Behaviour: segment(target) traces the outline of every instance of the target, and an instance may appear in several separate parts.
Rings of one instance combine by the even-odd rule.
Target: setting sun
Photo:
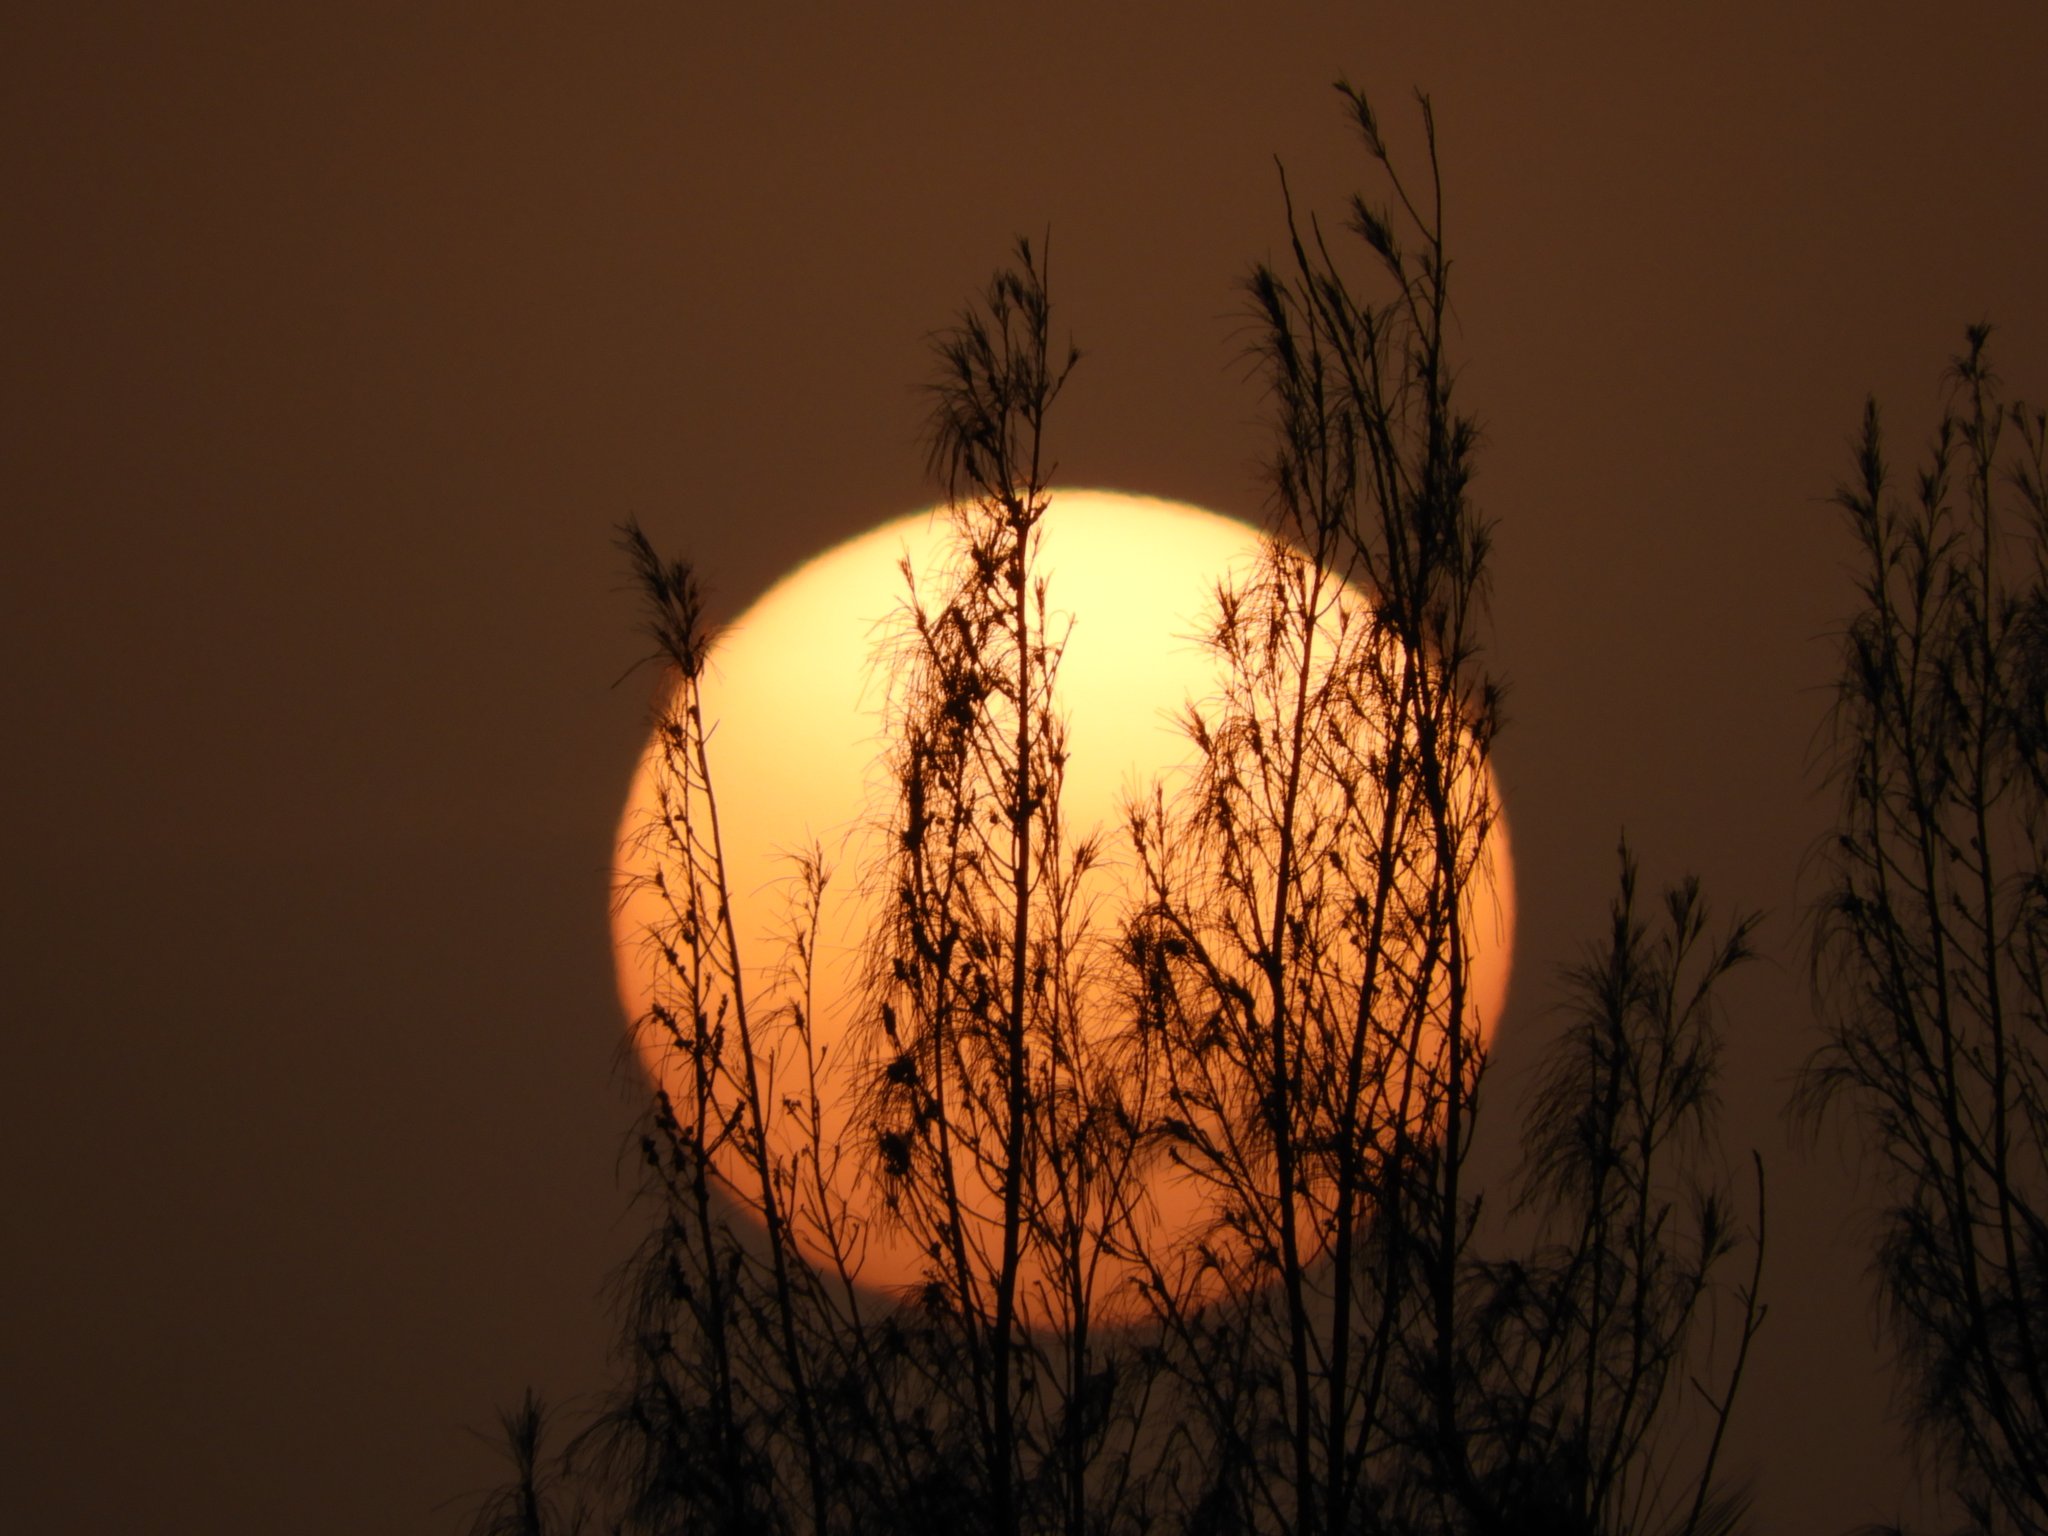
[[[891,792],[879,759],[886,684],[875,647],[906,598],[901,563],[924,576],[937,558],[947,527],[941,513],[902,518],[829,551],[785,578],[716,639],[704,682],[704,711],[718,813],[750,1003],[759,1018],[790,960],[792,898],[798,885],[792,855],[815,844],[834,873],[819,913],[812,1020],[819,1065],[819,1139],[831,1189],[858,1229],[858,1278],[866,1285],[896,1290],[917,1284],[927,1257],[887,1220],[852,1118],[855,1056],[847,1038],[862,997],[859,955],[874,918],[858,873],[873,856]],[[1070,840],[1100,834],[1103,855],[1088,902],[1105,928],[1134,883],[1125,804],[1159,780],[1169,796],[1187,773],[1192,750],[1180,715],[1218,692],[1218,661],[1200,639],[1218,580],[1244,574],[1256,557],[1259,537],[1247,524],[1170,502],[1087,491],[1057,496],[1043,523],[1038,568],[1047,577],[1053,639],[1072,621],[1057,680],[1071,745],[1061,805]],[[645,1070],[677,1092],[671,1042],[645,1022],[659,961],[647,937],[662,915],[659,895],[632,878],[647,872],[639,835],[655,812],[652,746],[628,795],[620,832],[623,866],[613,925],[619,991]],[[1512,884],[1505,834],[1496,824],[1475,918],[1474,994],[1482,1038],[1492,1030],[1506,995],[1512,930]],[[1152,1232],[1170,1237],[1193,1235],[1205,1224],[1201,1194],[1192,1181],[1161,1163],[1145,1190]],[[763,1101],[772,1108],[808,1092],[808,1072],[788,1034],[756,1024]],[[786,1107],[769,1121],[772,1152],[794,1158],[809,1132]],[[1098,1273],[1100,1304],[1110,1317],[1129,1310],[1119,1283],[1132,1277],[1112,1262]],[[720,1161],[726,1176],[745,1185],[738,1154],[729,1144]],[[1043,1279],[1026,1263],[1020,1290],[1029,1299]],[[814,1263],[828,1258],[800,1229],[798,1241]]]

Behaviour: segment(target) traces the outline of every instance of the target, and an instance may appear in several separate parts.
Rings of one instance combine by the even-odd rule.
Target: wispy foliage
[[[1884,1206],[1876,1262],[1910,1396],[1904,1407],[1938,1475],[1982,1529],[2048,1531],[2048,978],[2048,816],[2048,500],[2044,500],[2044,414],[2005,402],[1979,325],[1950,371],[1950,399],[1918,470],[1896,487],[1874,401],[1866,407],[1852,479],[1836,493],[1858,546],[1859,608],[1844,631],[1829,762],[1839,802],[1836,832],[1819,854],[1827,885],[1814,919],[1815,973],[1827,1037],[1803,1080],[1807,1109],[1837,1105],[1858,1118]]]
[[[467,1529],[467,1536],[581,1536],[589,1527],[587,1509],[559,1455],[546,1447],[549,1413],[545,1403],[529,1388],[518,1408],[500,1413],[500,1443],[511,1466],[511,1477],[481,1501]],[[565,1504],[562,1486],[566,1483],[571,1489]]]
[[[1475,908],[1494,811],[1486,763],[1498,696],[1482,665],[1487,527],[1466,495],[1476,428],[1456,406],[1448,337],[1449,283],[1432,113],[1421,103],[1430,162],[1419,190],[1397,171],[1364,95],[1343,87],[1348,110],[1393,199],[1391,211],[1355,204],[1347,252],[1289,211],[1289,263],[1255,270],[1248,284],[1274,422],[1272,531],[1253,577],[1219,592],[1211,642],[1226,675],[1221,696],[1189,714],[1201,768],[1186,795],[1135,807],[1131,825],[1149,897],[1127,940],[1174,1112],[1158,1128],[1172,1162],[1211,1190],[1216,1234],[1160,1279],[1161,1316],[1199,1354],[1238,1332],[1277,1368],[1244,1384],[1198,1368],[1190,1377],[1226,1438],[1245,1447],[1243,1499],[1281,1530],[1338,1531],[1387,1513],[1389,1455],[1443,1417],[1422,1400],[1449,1392],[1458,1277],[1470,1231],[1461,1183],[1483,1050],[1473,985]],[[1237,1304],[1213,1316],[1198,1305],[1218,1288]]]
[[[1461,1344],[1473,1399],[1459,1414],[1468,1427],[1465,1493],[1483,1528],[1596,1532],[1645,1531],[1700,1534],[1731,1526],[1744,1501],[1716,1478],[1719,1455],[1751,1344],[1762,1324],[1763,1174],[1757,1163],[1757,1214],[1747,1283],[1731,1289],[1716,1278],[1741,1241],[1728,1195],[1717,1176],[1718,985],[1750,956],[1751,916],[1711,940],[1698,884],[1690,879],[1666,891],[1655,931],[1638,915],[1636,865],[1625,845],[1607,941],[1568,974],[1567,1029],[1545,1059],[1525,1122],[1519,1205],[1538,1219],[1538,1242],[1525,1257],[1477,1267],[1469,1285],[1470,1314]],[[1706,1368],[1700,1323],[1734,1312],[1734,1342],[1716,1380]]]
[[[824,859],[798,859],[782,963],[747,954],[734,923],[702,684],[708,641],[693,577],[629,528],[623,542],[670,685],[654,728],[653,804],[634,878],[660,911],[646,936],[655,983],[641,1029],[666,1055],[639,1148],[652,1232],[619,1288],[621,1379],[558,1463],[582,1502],[550,1514],[536,1412],[507,1422],[515,1475],[478,1530],[588,1519],[613,1532],[1360,1532],[1725,1530],[1738,1509],[1713,1476],[1742,1353],[1710,1397],[1704,1464],[1673,1482],[1672,1399],[1737,1238],[1711,1167],[1716,985],[1745,955],[1746,924],[1709,945],[1696,890],[1680,887],[1655,938],[1636,920],[1627,862],[1610,944],[1573,981],[1578,1006],[1543,1082],[1526,1191],[1541,1241],[1513,1261],[1482,1252],[1468,1171],[1488,1028],[1479,976],[1497,810],[1488,763],[1500,702],[1485,656],[1488,526],[1468,495],[1478,431],[1457,402],[1434,120],[1424,99],[1425,177],[1405,179],[1363,94],[1339,87],[1387,204],[1357,200],[1335,238],[1288,206],[1288,258],[1246,284],[1272,422],[1271,522],[1256,566],[1217,587],[1207,637],[1221,681],[1184,713],[1193,773],[1134,799],[1124,829],[1071,828],[1061,807],[1069,741],[1058,689],[1067,625],[1038,547],[1055,499],[1049,421],[1079,354],[1054,342],[1044,254],[1026,243],[934,344],[928,467],[947,496],[948,562],[913,573],[877,658],[887,680],[877,854],[854,877],[873,914],[845,1054],[855,1106],[845,1144],[829,1144],[813,982]],[[883,1196],[887,1236],[924,1257],[916,1284],[882,1297],[860,1284],[867,1241],[838,1175],[853,1168]],[[1740,1303],[1742,1350],[1762,1318],[1754,1267]]]
[[[937,341],[929,461],[949,500],[951,562],[928,588],[904,565],[908,596],[882,658],[891,677],[884,726],[893,791],[887,854],[870,875],[876,923],[867,946],[868,996],[857,1034],[872,1177],[886,1193],[891,1218],[929,1258],[918,1302],[955,1336],[966,1370],[940,1389],[970,1429],[990,1529],[1098,1529],[1120,1480],[1090,1475],[1106,1451],[1121,1387],[1131,1376],[1099,1343],[1094,1322],[1135,1147],[1092,965],[1082,892],[1099,857],[1093,837],[1071,837],[1061,804],[1068,743],[1056,693],[1065,629],[1036,560],[1041,523],[1051,504],[1047,419],[1079,354],[1054,348],[1043,257],[1019,241],[1014,261]]]

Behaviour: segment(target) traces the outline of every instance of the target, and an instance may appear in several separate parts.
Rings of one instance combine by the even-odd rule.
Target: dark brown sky
[[[773,23],[688,5],[407,4],[18,7],[0,29],[0,656],[5,1069],[0,1069],[0,1524],[36,1532],[439,1532],[491,1465],[467,1434],[530,1379],[567,1394],[596,1384],[607,1335],[599,1288],[634,1231],[615,1172],[627,1115],[603,919],[610,831],[637,741],[641,688],[609,686],[637,654],[610,527],[628,513],[698,560],[729,611],[803,556],[925,499],[916,444],[924,336],[981,283],[1014,232],[1052,228],[1055,301],[1086,352],[1057,435],[1065,479],[1257,512],[1259,434],[1233,280],[1278,242],[1277,152],[1304,201],[1328,208],[1366,174],[1326,85],[1348,71],[1405,130],[1410,86],[1432,91],[1441,123],[1468,397],[1488,425],[1479,495],[1497,520],[1497,660],[1515,688],[1499,759],[1519,856],[1524,920],[1496,1109],[1546,1022],[1551,975],[1598,922],[1624,822],[1655,879],[1697,868],[1720,903],[1768,907],[1770,959],[1730,991],[1729,1136],[1772,1167],[1771,1316],[1733,1434],[1766,1530],[1802,1531],[1910,1511],[1840,1159],[1788,1148],[1779,1119],[1786,1073],[1809,1046],[1796,869],[1826,815],[1809,770],[1848,548],[1826,505],[1866,390],[1916,440],[1965,321],[1995,317],[2001,368],[2021,392],[2048,393],[2048,151],[2039,92],[2048,10],[1748,1],[1672,6],[1129,5],[773,7]]]

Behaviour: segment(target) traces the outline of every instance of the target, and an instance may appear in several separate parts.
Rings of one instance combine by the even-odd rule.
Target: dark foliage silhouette
[[[1376,1532],[1728,1530],[1740,1509],[1714,1471],[1748,1345],[1760,1322],[1761,1209],[1747,1285],[1722,1277],[1741,1239],[1715,1173],[1716,986],[1746,955],[1747,921],[1710,942],[1697,889],[1676,887],[1655,930],[1638,918],[1627,855],[1608,940],[1569,981],[1571,1016],[1539,1085],[1520,1235],[1483,1250],[1469,1165],[1490,1021],[1475,982],[1497,812],[1488,762],[1501,696],[1484,663],[1488,529],[1467,494],[1479,434],[1455,401],[1434,119],[1421,101],[1426,176],[1404,180],[1364,95],[1339,87],[1388,203],[1356,199],[1340,235],[1288,209],[1288,259],[1247,282],[1273,427],[1271,524],[1255,567],[1217,587],[1207,639],[1222,682],[1183,715],[1195,767],[1184,785],[1135,794],[1123,828],[1071,828],[1060,803],[1069,744],[1057,686],[1066,630],[1038,534],[1056,508],[1050,422],[1078,353],[1054,342],[1044,251],[1026,244],[935,343],[929,464],[947,499],[950,556],[936,575],[913,572],[882,646],[887,803],[856,884],[873,915],[848,1037],[857,1101],[852,1144],[825,1144],[811,964],[829,873],[818,851],[797,859],[783,957],[743,956],[720,834],[712,732],[699,689],[709,639],[692,575],[630,527],[623,538],[668,686],[655,728],[655,799],[637,879],[660,900],[648,941],[658,980],[642,1024],[669,1057],[638,1143],[651,1234],[619,1285],[619,1382],[557,1454],[543,1454],[537,1408],[506,1420],[513,1474],[474,1528],[635,1532]],[[882,1297],[858,1283],[868,1230],[835,1190],[846,1158],[886,1194],[883,1222],[927,1257],[916,1286]],[[1147,1190],[1165,1182],[1200,1195],[1192,1226],[1163,1224]],[[1713,1369],[1700,1324],[1725,1307],[1738,1317],[1733,1354]]]
[[[1979,325],[1950,369],[1951,396],[1921,466],[1901,491],[1892,481],[1875,401],[1866,406],[1853,479],[1836,493],[1858,544],[1860,605],[1844,632],[1829,757],[1839,805],[1836,831],[1819,855],[1827,886],[1814,925],[1816,980],[1827,1038],[1802,1083],[1808,1110],[1836,1105],[1857,1118],[1883,1205],[1875,1262],[1906,1384],[1905,1411],[1937,1474],[1979,1529],[2048,1532],[2048,1054],[2042,1031],[2048,1015],[2048,816],[2048,499],[2044,499],[2044,414],[2005,402]]]
[[[1483,1047],[1472,996],[1473,909],[1494,811],[1485,763],[1498,701],[1480,663],[1487,531],[1465,495],[1476,429],[1455,407],[1447,341],[1449,263],[1441,239],[1433,121],[1424,102],[1431,180],[1416,193],[1397,174],[1366,98],[1346,89],[1346,107],[1393,195],[1392,211],[1355,201],[1348,231],[1366,256],[1363,280],[1348,275],[1319,225],[1289,217],[1289,265],[1256,269],[1249,284],[1276,439],[1269,467],[1277,517],[1258,572],[1219,595],[1211,642],[1229,678],[1222,698],[1187,719],[1202,765],[1190,793],[1136,808],[1131,823],[1148,902],[1129,932],[1172,1116],[1161,1125],[1176,1169],[1208,1186],[1229,1244],[1202,1243],[1160,1278],[1158,1308],[1213,1432],[1233,1448],[1209,1494],[1290,1531],[1346,1530],[1420,1483],[1374,1471],[1448,1430],[1458,1283],[1470,1236],[1470,1200],[1460,1186]],[[1271,1368],[1219,1378],[1212,1362],[1248,1353]]]
[[[953,1331],[967,1371],[950,1382],[975,1449],[976,1488],[994,1530],[1101,1528],[1119,1507],[1117,1408],[1141,1373],[1105,1345],[1094,1318],[1101,1261],[1120,1233],[1137,1141],[1112,1032],[1105,1032],[1081,895],[1099,855],[1093,836],[1072,837],[1060,805],[1067,740],[1056,691],[1065,631],[1037,557],[1040,523],[1050,507],[1048,416],[1079,354],[1054,350],[1043,257],[1020,241],[1014,262],[938,341],[929,454],[951,516],[951,557],[933,590],[921,589],[906,562],[907,603],[883,654],[892,674],[884,754],[896,792],[886,856],[871,876],[876,914],[860,1034],[872,1174],[886,1191],[890,1215],[930,1255],[923,1301],[935,1324]]]
[[[567,1507],[563,1505],[555,1459],[546,1453],[544,1443],[549,1414],[543,1402],[529,1389],[518,1408],[500,1414],[501,1441],[512,1467],[511,1479],[480,1503],[467,1529],[469,1536],[581,1536],[588,1528],[588,1512],[580,1497],[572,1493]]]
[[[1664,892],[1661,925],[1653,931],[1637,914],[1635,862],[1625,845],[1608,939],[1567,976],[1567,1031],[1546,1058],[1526,1121],[1520,1207],[1538,1216],[1540,1240],[1526,1257],[1479,1267],[1460,1345],[1472,1400],[1459,1415],[1469,1428],[1468,1477],[1479,1529],[1708,1532],[1732,1528],[1743,1502],[1714,1475],[1751,1343],[1762,1324],[1763,1171],[1756,1161],[1757,1215],[1748,1280],[1725,1298],[1714,1277],[1739,1246],[1728,1195],[1711,1174],[1718,1052],[1715,986],[1749,955],[1749,916],[1711,940],[1697,883],[1689,880]],[[1736,1319],[1732,1356],[1717,1384],[1704,1374],[1696,1339],[1725,1301]]]

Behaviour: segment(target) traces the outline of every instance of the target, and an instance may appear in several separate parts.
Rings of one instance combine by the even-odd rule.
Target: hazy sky
[[[1414,152],[1413,86],[1437,104],[1466,398],[1487,428],[1477,495],[1497,522],[1495,660],[1513,688],[1497,762],[1514,830],[1524,917],[1492,1111],[1506,1139],[1517,1065],[1552,1026],[1553,973],[1599,925],[1624,824],[1654,881],[1697,869],[1721,908],[1767,907],[1766,961],[1729,988],[1728,1140],[1771,1166],[1770,1311],[1727,1454],[1755,1477],[1762,1528],[1797,1532],[1911,1511],[1842,1158],[1786,1142],[1785,1076],[1811,1046],[1799,865],[1828,815],[1811,767],[1851,551],[1828,505],[1865,392],[1878,391],[1909,457],[1967,321],[1994,318],[1996,362],[2019,393],[2048,394],[2048,150],[2039,91],[2048,9],[1865,4],[1457,5],[783,6],[769,22],[688,5],[20,6],[0,28],[0,626],[5,826],[0,1097],[0,1522],[32,1532],[442,1532],[495,1469],[469,1432],[530,1381],[568,1397],[603,1379],[606,1275],[636,1234],[619,1174],[631,1103],[605,937],[610,838],[646,707],[612,525],[630,514],[698,563],[727,614],[808,554],[928,499],[917,443],[926,340],[986,278],[1015,233],[1051,231],[1055,306],[1086,354],[1055,427],[1062,479],[1258,513],[1261,437],[1237,279],[1281,240],[1277,153],[1303,206],[1331,210],[1370,174],[1327,86],[1341,72],[1375,92],[1398,145]]]

